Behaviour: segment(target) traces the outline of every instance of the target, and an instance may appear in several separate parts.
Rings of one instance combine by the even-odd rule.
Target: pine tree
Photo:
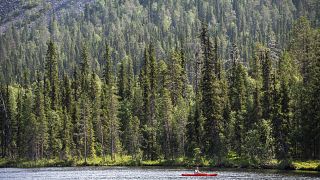
[[[93,126],[92,117],[92,109],[90,105],[90,95],[92,95],[92,89],[90,92],[90,75],[89,56],[88,49],[86,45],[85,45],[82,50],[82,54],[81,55],[82,61],[80,65],[80,70],[81,74],[80,78],[81,92],[79,102],[79,108],[80,112],[79,121],[79,129],[80,141],[82,148],[83,155],[85,159],[85,163],[87,162],[87,158],[90,157],[94,157],[96,152],[95,153],[94,143],[95,143]]]
[[[143,68],[141,74],[141,83],[143,90],[143,106],[144,110],[143,119],[141,124],[143,129],[143,142],[142,144],[144,152],[144,156],[148,159],[152,159],[153,160],[157,158],[158,154],[158,149],[156,137],[156,124],[155,120],[156,113],[155,115],[156,98],[157,82],[156,77],[157,79],[156,68],[156,62],[154,49],[151,44],[148,49],[145,49],[145,54]]]
[[[261,98],[260,93],[260,89],[257,84],[256,82],[256,86],[253,94],[253,103],[251,115],[249,124],[246,126],[250,129],[254,124],[259,122],[261,120],[262,116]]]
[[[130,119],[128,127],[128,137],[130,138],[128,142],[131,144],[128,147],[128,151],[133,157],[133,159],[137,159],[140,151],[140,141],[141,137],[140,126],[140,122],[137,116],[134,116],[134,117]]]
[[[117,153],[121,152],[120,137],[120,122],[118,117],[119,113],[119,104],[118,97],[116,94],[117,87],[116,86],[116,82],[113,75],[112,70],[112,63],[109,55],[110,51],[108,46],[106,46],[106,56],[105,54],[106,63],[104,71],[104,83],[102,87],[102,98],[101,107],[102,113],[105,117],[102,118],[102,124],[101,128],[102,134],[101,134],[103,138],[102,143],[103,154],[105,154],[105,150],[110,155],[113,162]],[[109,147],[108,151],[106,147]]]
[[[77,155],[79,158],[81,154],[80,148],[81,149],[80,144],[81,146],[80,137],[80,111],[79,106],[80,90],[79,88],[80,84],[80,80],[77,68],[74,71],[73,79],[72,84],[72,96],[71,100],[72,105],[71,112],[72,132],[72,136],[73,142],[72,141],[73,153],[71,154]]]
[[[239,54],[237,46],[234,43],[233,48],[233,49],[231,54],[232,66],[230,70],[229,85],[229,96],[230,100],[231,110],[235,112],[236,119],[234,133],[234,147],[236,152],[241,155],[242,149],[241,147],[243,140],[245,124],[246,124],[245,120],[246,114],[246,87],[247,76],[246,72],[239,59]]]
[[[177,103],[179,98],[183,95],[183,85],[185,78],[184,80],[183,73],[183,69],[181,65],[182,63],[182,55],[178,52],[174,51],[171,55],[168,71],[169,71],[170,79],[169,84],[169,88],[173,105],[174,106],[176,106]]]
[[[157,109],[157,118],[159,121],[160,126],[158,131],[160,131],[161,135],[159,142],[162,146],[165,158],[167,159],[171,158],[172,159],[178,156],[185,156],[186,134],[185,130],[187,123],[187,115],[184,110],[188,109],[185,101],[182,96],[183,96],[183,74],[180,63],[175,62],[170,71],[165,62],[161,60],[158,64],[158,90],[160,95],[158,100]],[[171,87],[178,85],[177,84],[178,81],[181,86],[178,90]],[[173,77],[174,72],[178,73],[178,77]],[[173,105],[173,101],[176,101],[176,106]],[[176,91],[173,94],[172,91]],[[167,97],[168,94],[171,97]],[[172,70],[173,67],[175,70]],[[174,98],[172,97],[177,96]]]
[[[70,158],[71,147],[72,139],[71,141],[72,133],[72,129],[71,118],[67,110],[65,109],[61,112],[63,112],[62,117],[61,137],[61,146],[60,157],[63,159],[68,159],[69,156]]]
[[[213,156],[219,156],[221,152],[222,145],[220,140],[219,131],[219,124],[222,119],[222,107],[220,95],[221,94],[220,89],[220,85],[214,71],[214,67],[216,60],[213,55],[213,48],[208,33],[207,26],[203,25],[201,33],[201,40],[203,56],[202,80],[201,82],[202,98],[201,107],[203,115],[205,119],[204,126],[205,135],[204,139],[205,145],[205,151],[208,155]]]
[[[113,161],[115,160],[116,153],[121,152],[120,141],[120,123],[118,117],[118,111],[119,105],[118,98],[115,93],[115,87],[113,86],[107,86],[107,100],[106,109],[107,115],[106,113],[107,127],[107,136],[108,144],[109,148],[110,148],[108,152],[109,152]]]
[[[85,45],[84,44],[82,51],[81,57],[82,61],[80,65],[80,74],[81,72],[80,81],[81,93],[86,93],[86,95],[89,91],[89,77],[90,73],[89,60],[88,47]]]
[[[19,158],[23,158],[24,156],[24,152],[23,154],[24,148],[24,132],[26,124],[23,118],[22,111],[23,113],[23,99],[24,93],[20,87],[18,91],[17,104],[17,139],[17,155]]]
[[[44,94],[43,91],[43,83],[41,80],[41,76],[38,72],[37,77],[38,75],[35,89],[34,111],[36,120],[39,124],[39,133],[38,131],[39,137],[39,142],[38,146],[39,146],[38,150],[39,158],[44,158],[47,152],[48,144],[48,124],[45,112]]]
[[[180,51],[181,57],[181,61],[180,65],[181,67],[181,71],[182,87],[182,94],[183,98],[186,98],[187,94],[187,90],[188,80],[186,66],[186,60],[185,49],[183,48],[182,47]]]
[[[294,79],[295,79],[296,73],[292,65],[294,65],[292,60],[287,52],[284,52],[281,57],[279,61],[278,80],[279,87],[274,87],[273,92],[274,90],[274,99],[273,120],[274,118],[273,125],[274,137],[276,141],[275,147],[276,153],[276,157],[281,160],[286,161],[290,158],[289,149],[290,145],[289,141],[290,137],[289,132],[290,126],[292,122],[292,92],[288,89],[293,89],[293,87],[296,83]]]
[[[318,45],[318,41],[312,39],[317,39],[318,33],[312,31],[309,21],[305,17],[301,17],[294,25],[292,31],[292,36],[295,37],[291,39],[289,46],[289,51],[292,55],[294,61],[298,63],[300,72],[302,77],[302,81],[299,86],[299,91],[295,94],[298,103],[295,108],[295,118],[294,122],[295,126],[295,130],[293,142],[295,145],[295,155],[299,157],[308,158],[315,157],[317,149],[316,140],[315,138],[317,133],[315,133],[317,128],[315,121],[312,121],[318,119],[313,115],[317,114],[317,107],[314,103],[318,101],[314,93],[310,93],[316,90],[313,83],[318,82],[313,79],[317,77],[317,60],[318,54],[317,54]],[[301,131],[303,132],[301,135]]]
[[[94,142],[95,144],[93,126],[91,117],[92,113],[92,109],[91,109],[88,96],[86,94],[82,94],[80,97],[79,102],[79,108],[80,112],[79,116],[80,120],[79,125],[79,131],[80,139],[82,154],[85,160],[85,163],[87,163],[87,158],[90,157],[94,157],[95,155]]]
[[[307,77],[304,77],[304,88],[302,96],[305,99],[301,102],[302,108],[303,113],[301,119],[301,125],[303,133],[303,142],[302,140],[303,149],[305,149],[304,154],[303,154],[305,158],[319,158],[320,151],[319,134],[319,117],[320,112],[319,103],[320,101],[318,93],[319,93],[319,89],[320,79],[319,81],[320,73],[319,52],[320,42],[319,40],[320,34],[319,30],[315,31],[313,36],[315,40],[310,44],[306,46],[312,46],[312,54],[307,54],[313,58],[309,60],[309,64],[305,70],[307,73]]]
[[[284,155],[283,153],[284,149],[284,133],[285,133],[283,128],[284,124],[282,117],[281,106],[281,96],[279,88],[278,81],[276,77],[276,73],[272,74],[272,81],[271,92],[272,98],[271,116],[273,131],[273,135],[275,139],[275,143],[276,158],[278,159],[282,159]]]
[[[310,117],[311,122],[310,123],[312,128],[311,133],[313,145],[313,158],[320,158],[320,127],[320,106],[319,108],[320,100],[319,95],[318,95],[320,91],[320,42],[319,37],[320,39],[320,33],[319,28],[315,33],[315,41],[313,47],[314,52],[315,56],[314,55],[310,71],[310,78],[311,76],[310,84],[310,97],[311,97],[309,113],[311,118]]]
[[[121,133],[122,131],[121,137],[122,143],[124,150],[125,150],[129,151],[131,144],[130,139],[131,141],[130,133],[129,135],[130,128],[128,125],[132,119],[133,118],[131,108],[132,110],[132,106],[130,100],[124,100],[120,102],[119,113],[119,118],[121,123],[120,127]]]
[[[202,115],[200,107],[199,102],[196,101],[194,107],[192,107],[189,113],[187,127],[186,125],[187,131],[187,139],[188,143],[187,150],[187,154],[190,158],[193,154],[193,150],[197,148],[198,148],[202,149],[204,145],[203,142],[203,136],[204,138],[203,132],[203,128],[204,118]]]
[[[9,142],[11,137],[10,132],[10,124],[8,104],[8,98],[9,94],[5,87],[1,84],[0,85],[0,103],[1,107],[0,111],[1,125],[1,141],[0,139],[1,145],[1,153],[2,157],[6,157],[8,152]]]
[[[165,87],[163,87],[162,94],[162,96],[160,100],[159,115],[159,119],[160,123],[162,126],[162,142],[163,140],[162,150],[164,153],[164,158],[167,159],[173,159],[173,150],[174,152],[173,145],[174,140],[173,133],[173,111],[173,107],[169,93],[169,90]]]
[[[112,83],[113,76],[112,71],[113,63],[112,65],[111,54],[110,49],[108,45],[106,45],[106,52],[104,57],[105,61],[105,65],[103,73],[103,77],[106,84],[108,85]]]
[[[62,143],[60,134],[62,123],[61,117],[59,113],[55,111],[49,110],[47,115],[48,125],[48,157],[51,158],[59,157],[61,148],[62,148]]]
[[[101,138],[101,87],[100,85],[101,81],[99,77],[93,72],[92,73],[90,81],[90,104],[92,111],[91,122],[93,127],[94,135],[93,134],[94,139],[95,153],[96,151],[97,155],[102,155],[101,146],[102,139]]]
[[[271,99],[271,77],[272,65],[269,52],[268,50],[265,50],[262,55],[261,57],[262,71],[262,80],[263,84],[262,88],[263,96],[262,100],[263,118],[267,120],[268,119],[270,119],[272,100]]]
[[[108,133],[107,132],[108,128],[107,107],[108,104],[107,97],[108,94],[107,89],[108,86],[104,83],[102,84],[101,95],[101,104],[100,111],[101,111],[99,120],[101,121],[97,123],[98,127],[97,131],[99,134],[100,135],[96,138],[100,141],[101,145],[101,154],[104,158],[105,161],[106,155],[107,137]]]
[[[9,143],[9,152],[8,156],[14,159],[17,155],[17,130],[18,126],[17,121],[17,106],[16,93],[15,93],[17,89],[13,87],[8,87],[8,101],[7,106],[8,110],[9,126],[10,127],[9,134],[10,139]]]
[[[177,102],[177,106],[173,108],[173,130],[174,138],[171,143],[173,143],[173,148],[174,157],[185,157],[186,155],[187,137],[187,129],[186,129],[188,121],[188,113],[190,110],[189,103],[188,99],[183,99],[185,98],[180,97]]]
[[[121,102],[120,100],[120,105],[119,116],[121,124],[120,127],[121,133],[122,131],[121,138],[122,142],[124,150],[125,150],[129,151],[131,144],[130,139],[131,139],[129,134],[128,133],[130,130],[128,125],[130,121],[133,117],[132,116],[132,94],[133,76],[133,72],[131,59],[127,57],[125,57],[122,61],[120,65],[119,74],[118,86],[119,88],[118,92]]]
[[[132,94],[132,88],[134,76],[133,73],[132,61],[131,58],[127,57],[125,57],[122,61],[119,68],[118,85],[119,89],[118,90],[118,95],[120,96],[121,100],[128,100],[131,98]]]
[[[118,88],[119,86],[118,95],[120,96],[121,100],[125,99],[126,98],[125,95],[125,91],[126,87],[125,87],[127,84],[127,78],[125,72],[125,65],[126,65],[124,61],[125,60],[123,60],[120,65],[119,69],[119,73]]]
[[[37,139],[38,127],[39,127],[37,122],[36,121],[35,116],[32,111],[33,104],[32,93],[30,89],[26,89],[26,90],[23,96],[21,115],[22,123],[23,125],[21,129],[21,135],[23,135],[22,146],[20,154],[21,152],[21,157],[25,157],[33,160],[37,158],[36,150],[37,146]]]
[[[296,21],[294,25],[291,33],[294,38],[291,38],[290,44],[289,45],[289,49],[290,51],[299,63],[301,72],[303,79],[303,83],[307,83],[309,79],[309,69],[311,61],[311,53],[312,47],[311,43],[312,33],[310,22],[305,18],[307,17],[302,17]]]
[[[62,86],[63,87],[62,90],[61,97],[62,101],[62,105],[63,109],[65,109],[67,113],[70,113],[71,111],[72,104],[71,106],[72,99],[72,95],[71,82],[69,76],[66,74],[64,74]]]
[[[150,145],[150,158],[153,160],[157,159],[159,154],[158,149],[156,131],[156,124],[157,126],[156,117],[156,100],[157,80],[157,75],[156,68],[157,64],[155,54],[155,50],[152,44],[149,45],[150,71],[149,73],[150,85],[150,116],[149,123],[150,133],[150,137],[149,141]]]
[[[61,155],[63,159],[67,159],[70,154],[72,146],[72,125],[71,121],[72,103],[71,84],[69,77],[65,74],[63,78],[64,80],[63,85],[60,87],[63,87],[61,95],[62,101],[62,114],[63,112],[62,119],[62,125],[61,134],[62,144]]]
[[[248,108],[249,118],[246,127],[249,129],[253,128],[258,122],[262,120],[262,116],[263,110],[262,111],[261,93],[262,73],[262,69],[261,65],[262,61],[261,60],[264,54],[263,51],[264,51],[263,47],[259,44],[257,44],[255,48],[255,53],[253,58],[252,63],[250,66],[251,68],[249,72],[250,76],[254,79],[253,89],[251,90],[253,102],[252,101],[252,106]]]
[[[51,109],[56,110],[58,106],[59,98],[59,89],[58,70],[58,64],[57,59],[58,57],[57,48],[53,41],[51,39],[48,43],[48,47],[47,51],[46,60],[45,71],[46,69],[45,80],[45,85],[47,94],[50,98],[51,106],[50,104]]]

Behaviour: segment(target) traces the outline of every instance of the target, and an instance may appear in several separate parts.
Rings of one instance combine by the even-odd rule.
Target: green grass
[[[295,161],[292,163],[294,167],[294,169],[299,170],[307,170],[320,171],[320,160],[311,160],[309,161]]]

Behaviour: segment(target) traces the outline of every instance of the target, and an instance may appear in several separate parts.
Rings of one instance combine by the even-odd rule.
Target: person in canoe
[[[202,173],[199,171],[199,169],[198,165],[194,171],[195,175],[196,174]]]

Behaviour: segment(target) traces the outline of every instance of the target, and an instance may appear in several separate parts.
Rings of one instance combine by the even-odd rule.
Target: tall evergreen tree
[[[156,77],[157,79],[156,68],[156,62],[154,49],[152,45],[149,45],[149,47],[145,49],[145,54],[143,68],[141,74],[141,84],[143,88],[143,104],[144,112],[142,124],[143,132],[143,145],[142,143],[145,158],[153,160],[157,158],[158,154],[158,149],[156,137],[156,118],[155,120],[156,114],[156,88],[157,82]]]
[[[268,119],[270,119],[271,111],[272,99],[271,98],[271,79],[272,63],[270,58],[270,54],[268,50],[264,50],[266,51],[263,51],[261,56],[262,72],[262,80],[263,84],[262,88],[263,96],[262,102],[263,108],[263,118],[267,120]]]
[[[207,26],[203,25],[201,32],[201,41],[203,56],[203,60],[202,79],[201,83],[202,97],[202,101],[201,103],[203,115],[205,119],[204,127],[205,135],[204,139],[205,145],[205,151],[208,155],[213,156],[219,156],[221,152],[222,145],[220,140],[219,131],[219,124],[222,119],[222,109],[221,100],[220,96],[221,92],[219,83],[214,71],[214,67],[216,60],[213,55],[213,48],[208,32]]]
[[[81,59],[82,61],[80,65],[80,74],[81,72],[80,80],[81,86],[80,86],[82,91],[80,92],[88,94],[89,90],[89,77],[90,73],[89,58],[88,48],[87,45],[84,45],[82,50]]]
[[[0,103],[1,107],[0,111],[1,125],[1,140],[0,138],[1,146],[1,153],[2,157],[6,157],[7,156],[10,138],[10,124],[8,104],[8,100],[9,94],[5,87],[1,84],[0,87]]]
[[[137,159],[140,151],[140,141],[141,137],[140,126],[140,122],[137,116],[134,116],[134,117],[130,119],[129,124],[128,133],[128,137],[130,138],[129,142],[130,144],[128,147],[128,153],[132,155],[133,159]]]
[[[71,83],[69,77],[66,75],[64,75],[63,79],[64,81],[63,86],[60,87],[63,87],[61,95],[62,101],[62,110],[63,108],[62,114],[63,112],[62,123],[61,135],[62,141],[62,147],[61,151],[62,151],[61,155],[63,159],[67,159],[70,154],[70,150],[72,146],[72,139],[71,141],[72,133],[72,129],[71,118],[72,106]]]
[[[164,153],[164,158],[167,159],[173,159],[174,152],[173,145],[174,140],[173,127],[174,123],[173,120],[173,107],[169,93],[168,89],[164,87],[162,91],[162,96],[160,102],[159,113],[160,113],[159,117],[160,125],[161,123],[163,129],[162,132],[162,138],[163,144],[162,149]]]
[[[109,85],[111,83],[112,83],[113,76],[112,71],[113,73],[112,68],[113,66],[111,58],[111,54],[110,49],[108,45],[106,45],[105,51],[106,51],[104,56],[105,62],[105,66],[103,72],[103,77],[106,84]]]
[[[234,132],[234,147],[236,152],[241,155],[242,148],[241,148],[243,140],[244,130],[246,122],[244,122],[247,114],[246,109],[246,87],[247,75],[245,70],[239,59],[239,54],[237,46],[234,43],[233,48],[231,55],[232,65],[232,66],[230,70],[229,85],[230,83],[229,92],[229,96],[230,100],[231,110],[235,112],[236,119]]]
[[[48,43],[48,47],[47,51],[46,60],[45,71],[46,69],[45,79],[45,83],[46,91],[50,99],[51,105],[51,109],[56,110],[59,104],[58,105],[59,99],[59,88],[58,63],[58,59],[57,61],[58,55],[57,48],[53,41],[51,39]]]
[[[41,81],[41,76],[38,72],[37,77],[38,75],[35,90],[34,111],[36,120],[39,124],[39,133],[38,131],[39,137],[39,142],[38,146],[39,146],[38,150],[39,158],[44,158],[47,152],[48,144],[48,124],[45,112],[45,107],[43,89],[43,81]]]
[[[121,152],[120,139],[120,123],[118,117],[118,111],[119,105],[118,98],[116,95],[115,87],[113,86],[108,86],[107,93],[107,101],[106,110],[107,114],[106,118],[107,122],[107,139],[109,150],[110,151],[108,151],[110,155],[112,160],[115,160],[115,157],[117,153]]]
[[[183,87],[185,79],[183,73],[182,61],[182,55],[178,52],[174,51],[171,55],[169,66],[168,70],[169,70],[170,79],[169,86],[173,106],[176,106],[178,102],[178,100],[183,94]]]

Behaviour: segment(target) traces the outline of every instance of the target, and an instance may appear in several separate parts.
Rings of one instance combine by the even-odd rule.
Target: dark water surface
[[[148,168],[130,167],[51,167],[49,168],[4,168],[0,169],[0,179],[40,179],[52,180],[61,179],[104,179],[108,180],[112,179],[121,180],[168,180],[185,179],[189,180],[204,179],[269,179],[274,180],[299,179],[303,180],[312,179],[320,179],[320,172],[285,171],[263,170],[228,169],[217,169],[211,172],[218,173],[218,176],[214,177],[182,177],[181,173],[192,173],[192,170],[177,168],[172,168],[152,167]]]

